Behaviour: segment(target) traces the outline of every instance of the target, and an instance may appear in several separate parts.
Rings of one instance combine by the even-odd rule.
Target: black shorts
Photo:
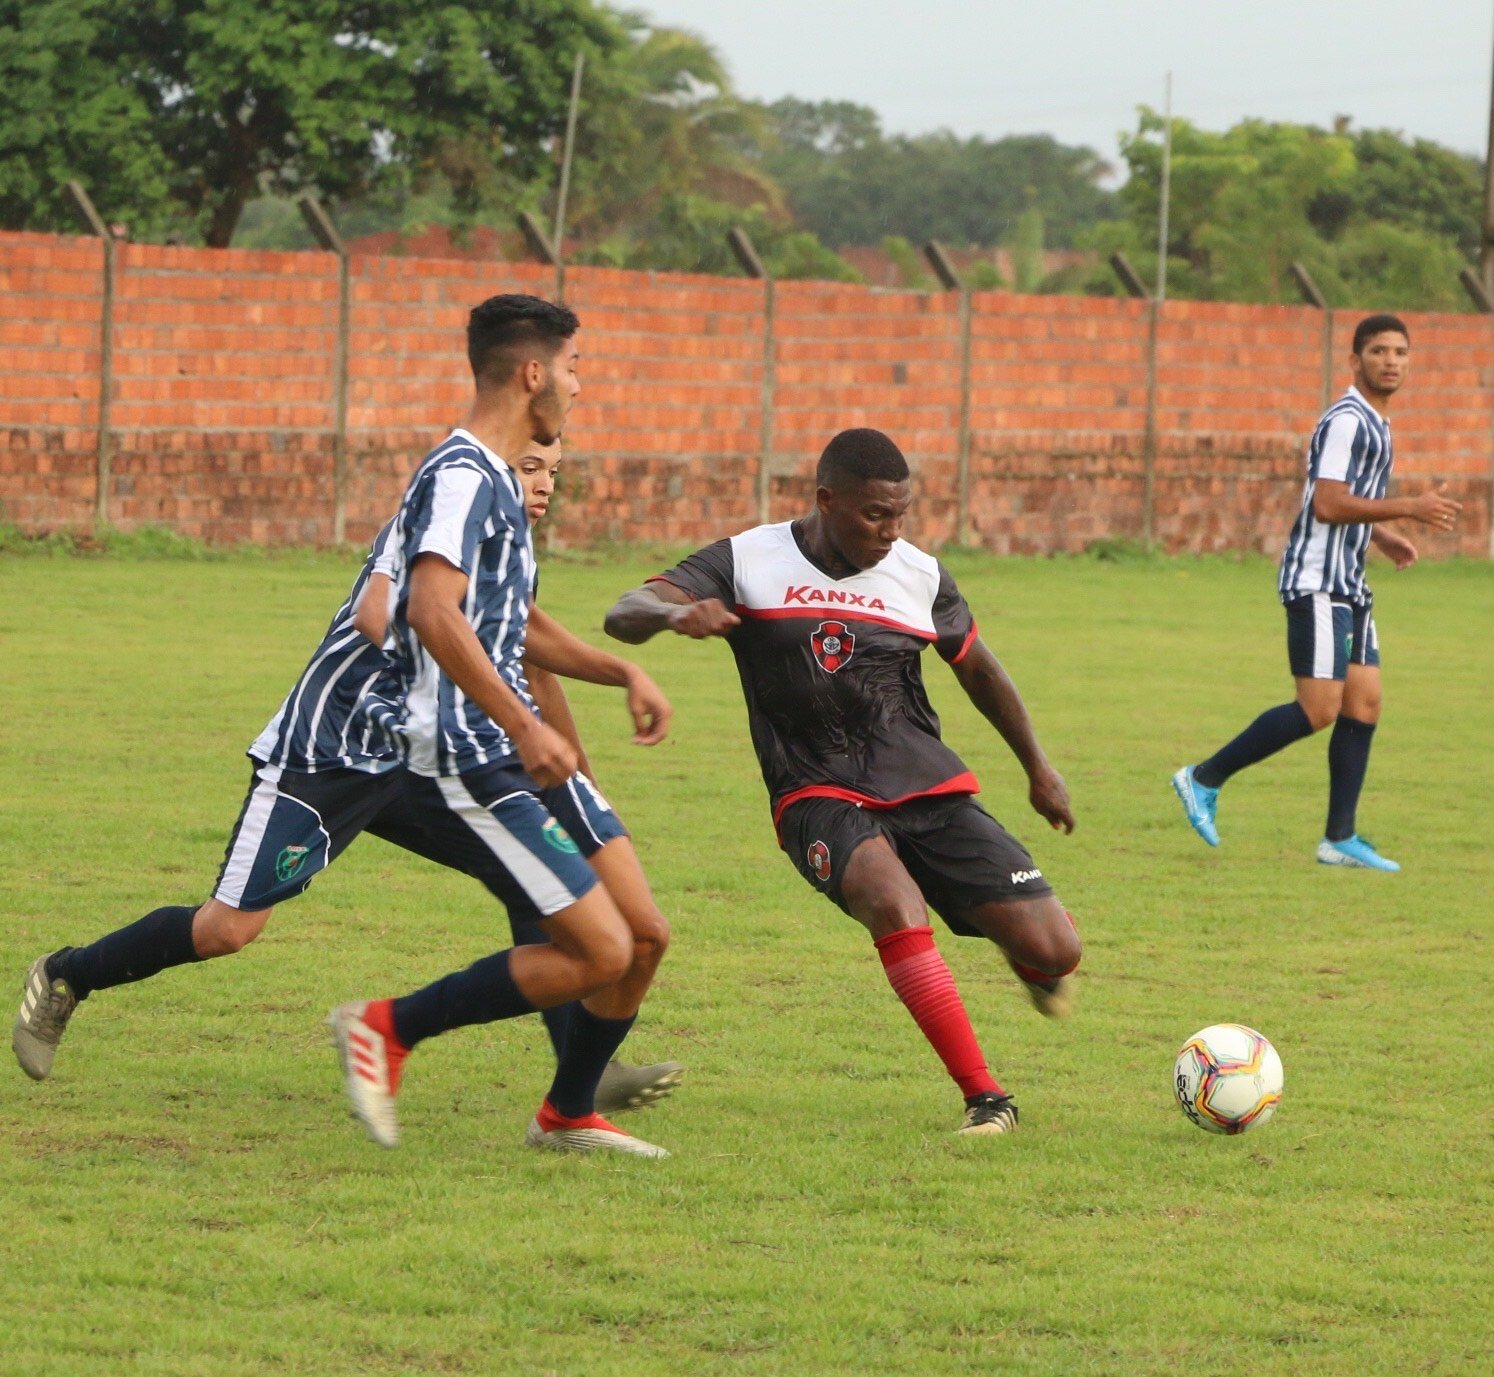
[[[988,902],[1046,896],[1054,893],[1026,849],[969,795],[947,795],[915,799],[888,809],[873,809],[839,799],[810,797],[791,804],[779,818],[779,842],[806,880],[849,914],[841,887],[845,867],[859,844],[878,835],[886,838],[933,910],[957,936],[983,936],[960,916]]]

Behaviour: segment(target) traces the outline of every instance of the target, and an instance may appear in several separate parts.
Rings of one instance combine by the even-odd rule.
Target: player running
[[[1191,827],[1211,846],[1218,846],[1217,801],[1219,790],[1235,774],[1333,723],[1328,749],[1329,799],[1325,833],[1316,850],[1318,863],[1391,872],[1401,869],[1356,832],[1357,808],[1382,702],[1379,643],[1365,571],[1366,548],[1373,542],[1401,571],[1419,557],[1415,544],[1378,523],[1405,518],[1450,531],[1462,506],[1441,485],[1412,497],[1385,498],[1394,455],[1388,414],[1392,398],[1404,382],[1410,363],[1409,331],[1400,318],[1382,313],[1365,318],[1355,329],[1350,357],[1353,385],[1319,420],[1308,447],[1307,472],[1300,508],[1280,564],[1278,591],[1286,612],[1289,665],[1296,684],[1295,700],[1265,711],[1241,733],[1200,764],[1182,766],[1171,779]]]
[[[634,929],[663,924],[631,842],[614,817],[609,816],[605,839],[590,827],[567,827],[585,857],[597,868],[616,903],[637,911],[629,920]],[[603,1114],[650,1106],[667,1097],[683,1078],[684,1068],[674,1061],[634,1066],[614,1059],[607,1064],[596,1092],[596,1110]],[[525,655],[524,674],[541,719],[559,731],[576,752],[579,773],[594,787],[597,781],[560,679]],[[378,645],[385,644],[397,599],[395,577],[402,561],[391,551],[378,558],[357,605],[355,625],[363,635]],[[513,466],[522,488],[531,528],[547,515],[562,458],[560,440],[547,445],[531,442]],[[558,1060],[562,1056],[574,1006],[568,1003],[540,1011]],[[515,946],[550,941],[542,922],[520,918],[509,915]],[[552,810],[565,807],[569,792],[557,800],[546,798]],[[594,788],[587,791],[610,813]],[[569,787],[577,791],[585,786],[576,781]]]
[[[586,645],[532,604],[536,570],[523,489],[504,456],[556,441],[578,393],[577,319],[569,309],[530,296],[505,294],[485,301],[470,316],[468,341],[477,394],[467,422],[427,456],[407,487],[390,541],[398,566],[393,631],[399,661],[412,667],[404,721],[410,796],[421,819],[438,832],[442,860],[483,880],[503,900],[514,922],[541,921],[550,940],[499,951],[405,996],[343,1004],[329,1018],[343,1063],[346,1093],[372,1139],[388,1147],[399,1140],[395,1101],[406,1056],[421,1042],[448,1031],[575,1001],[554,1082],[526,1134],[531,1146],[665,1156],[664,1150],[623,1133],[594,1111],[595,1086],[632,1025],[668,942],[668,926],[651,902],[619,905],[597,878],[624,839],[621,827],[577,767],[575,748],[539,716],[523,675],[523,655],[558,675],[626,687],[640,745],[663,739],[670,709],[639,669]],[[573,832],[546,806],[547,791],[568,789],[598,847],[589,865]]]
[[[1039,1010],[1052,1017],[1068,1013],[1081,947],[1074,925],[1027,851],[974,801],[978,781],[944,742],[921,680],[920,655],[931,644],[975,705],[1000,733],[1028,774],[1030,803],[1055,829],[1075,826],[1064,781],[1044,756],[1016,687],[979,636],[968,605],[939,561],[899,537],[911,497],[910,469],[895,443],[878,430],[853,429],[835,435],[818,461],[815,510],[794,522],[760,526],[706,547],[617,601],[603,624],[610,635],[635,645],[666,629],[698,639],[719,635],[731,645],[746,700],[750,730],[771,802],[779,842],[806,880],[869,930],[889,981],[959,1087],[966,1103],[960,1134],[1002,1134],[1017,1126],[1017,1105],[991,1075],[949,970],[936,948],[926,909],[932,907],[956,935],[984,937],[998,944]]]

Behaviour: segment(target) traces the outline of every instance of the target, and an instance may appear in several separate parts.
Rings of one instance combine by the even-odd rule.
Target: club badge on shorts
[[[812,648],[818,662],[823,669],[832,674],[848,662],[854,651],[855,637],[841,621],[824,621],[810,635]]]
[[[816,878],[823,883],[829,880],[832,868],[829,849],[823,841],[815,840],[809,847],[807,853],[807,861]]]

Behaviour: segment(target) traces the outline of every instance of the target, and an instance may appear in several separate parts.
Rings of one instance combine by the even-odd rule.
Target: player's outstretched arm
[[[586,643],[537,606],[531,606],[526,637],[526,660],[551,673],[602,685],[624,687],[627,691],[629,709],[634,719],[636,744],[655,745],[666,736],[672,707],[652,679],[637,665]]]
[[[1320,478],[1314,488],[1313,515],[1319,521],[1330,524],[1364,524],[1400,519],[1411,519],[1438,529],[1451,530],[1462,507],[1460,503],[1446,495],[1446,484],[1440,484],[1414,496],[1378,499],[1359,497],[1350,492],[1346,482]]]
[[[441,670],[513,740],[523,765],[535,782],[546,788],[563,783],[576,770],[576,755],[570,744],[557,732],[537,718],[500,677],[463,611],[468,581],[467,575],[438,555],[427,553],[418,557],[411,568],[408,613],[409,625]]]
[[[608,612],[604,621],[604,630],[609,636],[629,644],[641,644],[662,631],[669,630],[697,639],[726,635],[741,620],[718,599],[708,598],[697,601],[681,589],[665,581],[656,580],[623,594]]]
[[[1055,828],[1071,833],[1076,826],[1063,777],[1049,763],[1038,742],[1030,719],[1015,685],[984,642],[977,636],[965,655],[951,667],[960,685],[972,702],[999,732],[1021,764],[1029,779],[1029,799],[1033,808]]]

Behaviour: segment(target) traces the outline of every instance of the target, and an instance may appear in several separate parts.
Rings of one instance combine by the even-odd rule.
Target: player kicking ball
[[[1017,689],[984,642],[953,579],[937,560],[899,537],[912,497],[909,467],[894,441],[875,429],[852,429],[834,436],[818,462],[814,511],[797,521],[760,526],[706,547],[617,601],[604,622],[608,634],[635,645],[666,629],[697,639],[721,636],[733,650],[779,841],[806,881],[867,928],[891,985],[965,1097],[961,1134],[1001,1134],[1016,1128],[1017,1104],[993,1078],[927,917],[931,907],[956,935],[986,938],[1000,947],[1039,1011],[1051,1017],[1068,1013],[1081,946],[1073,923],[1028,852],[974,801],[979,782],[943,741],[921,679],[920,656],[931,645],[1027,771],[1030,803],[1055,829],[1074,830],[1065,783],[1042,752]]]
[[[1350,358],[1353,385],[1320,419],[1310,441],[1301,506],[1280,564],[1278,590],[1286,612],[1288,656],[1296,687],[1295,700],[1269,709],[1206,760],[1179,768],[1171,780],[1191,827],[1211,846],[1218,846],[1217,793],[1234,774],[1331,725],[1328,750],[1329,798],[1325,833],[1316,850],[1319,864],[1396,873],[1401,868],[1356,832],[1356,813],[1382,703],[1379,643],[1365,571],[1366,549],[1373,542],[1399,571],[1413,565],[1419,555],[1413,542],[1379,524],[1402,518],[1450,531],[1461,508],[1440,486],[1411,497],[1386,498],[1393,456],[1388,410],[1410,367],[1409,331],[1398,317],[1382,314],[1364,318],[1355,329]]]

